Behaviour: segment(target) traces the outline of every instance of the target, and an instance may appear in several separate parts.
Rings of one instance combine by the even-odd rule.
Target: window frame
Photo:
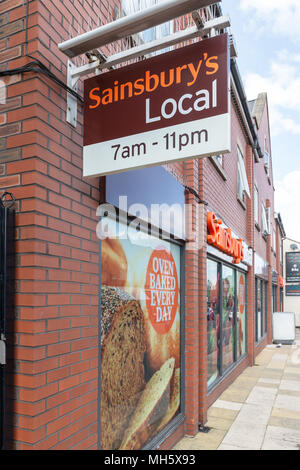
[[[241,150],[239,145],[237,145],[237,173],[238,171],[237,179],[238,177],[237,186],[237,192],[240,199],[244,202],[244,197],[245,193],[250,199],[251,197],[247,175],[244,156]]]

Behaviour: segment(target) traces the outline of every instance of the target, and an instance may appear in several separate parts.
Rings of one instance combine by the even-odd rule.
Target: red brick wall
[[[239,202],[237,198],[237,143],[240,142],[242,151],[246,159],[246,153],[247,143],[239,122],[234,105],[231,101],[231,152],[223,156],[223,166],[226,177],[226,181],[217,171],[210,159],[204,159],[204,200],[209,203],[209,206],[219,214],[225,224],[232,228],[233,232],[247,241],[248,237],[247,230],[247,215],[246,211]]]
[[[76,129],[66,123],[66,92],[43,75],[35,73],[7,77],[7,102],[0,105],[1,121],[0,132],[1,190],[9,189],[16,197],[16,254],[15,313],[13,318],[9,318],[9,329],[13,334],[9,335],[8,368],[8,438],[7,447],[21,449],[87,449],[96,447],[97,435],[98,322],[98,243],[95,231],[97,221],[95,212],[99,201],[98,179],[87,182],[82,179],[82,110],[79,104],[78,123]],[[66,83],[66,58],[58,51],[57,43],[68,38],[69,34],[76,34],[96,25],[105,12],[99,10],[100,2],[43,1],[31,1],[29,5],[28,53],[39,59]],[[19,67],[32,59],[25,58],[25,22],[26,6],[22,0],[6,0],[0,4],[0,36],[7,38],[1,42],[0,61],[1,70]],[[106,2],[100,3],[104,9]]]

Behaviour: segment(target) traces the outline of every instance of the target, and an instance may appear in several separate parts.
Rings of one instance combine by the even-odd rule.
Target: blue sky
[[[238,53],[237,61],[248,99],[254,99],[261,92],[267,92],[268,97],[272,145],[273,170],[275,185],[275,210],[281,213],[287,236],[300,241],[300,220],[299,216],[300,208],[300,0],[222,0],[222,6],[223,14],[229,14],[231,21],[231,29],[235,39]]]

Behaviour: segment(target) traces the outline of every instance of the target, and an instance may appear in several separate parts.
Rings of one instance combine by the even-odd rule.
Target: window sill
[[[225,172],[222,166],[212,157],[210,157],[210,160],[214,166],[217,170],[218,172],[224,180],[225,182],[227,179],[227,177]]]
[[[245,211],[247,209],[246,205],[243,200],[242,200],[238,194],[237,195],[237,199],[240,204]]]

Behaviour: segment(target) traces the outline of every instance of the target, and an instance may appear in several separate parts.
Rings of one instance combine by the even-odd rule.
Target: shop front
[[[210,222],[211,215],[215,216],[212,212],[208,212],[207,277],[207,383],[208,393],[218,385],[242,360],[247,354],[248,345],[247,334],[247,277],[248,267],[245,263],[244,251],[248,252],[248,247],[241,239],[234,236],[230,229],[223,227],[222,221],[215,218],[219,223],[217,230],[218,234],[214,241],[210,238],[213,232]],[[222,246],[218,238],[227,237]],[[231,248],[236,243],[236,250]]]

